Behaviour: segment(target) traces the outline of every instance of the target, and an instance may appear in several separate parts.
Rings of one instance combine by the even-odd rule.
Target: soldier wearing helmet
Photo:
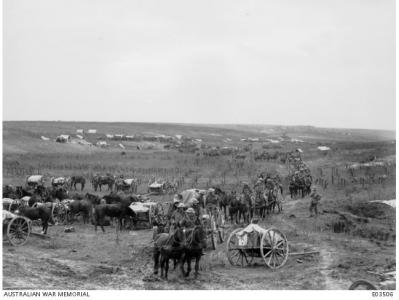
[[[173,214],[177,209],[178,204],[181,202],[181,201],[178,196],[178,194],[176,194],[173,199],[173,201],[171,205],[170,204],[169,209],[167,215],[170,220]]]
[[[194,228],[197,223],[198,225],[198,218],[195,213],[195,210],[191,207],[186,210],[184,218],[180,221],[179,225],[184,228]]]
[[[179,203],[178,205],[177,203],[177,209],[172,213],[171,220],[171,224],[175,226],[173,227],[179,226],[180,222],[182,221],[185,216],[185,212],[184,209],[185,207],[183,203]]]
[[[199,204],[199,201],[195,198],[190,201],[192,206],[192,208],[194,211],[197,217],[200,217],[202,214],[202,210]]]

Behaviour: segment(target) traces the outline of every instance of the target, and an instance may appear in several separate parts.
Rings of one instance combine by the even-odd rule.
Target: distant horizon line
[[[330,129],[353,130],[386,131],[392,132],[396,132],[396,127],[395,129],[369,128],[363,128],[333,127],[328,127],[312,125],[288,125],[276,124],[246,123],[196,123],[174,122],[169,122],[165,121],[161,122],[147,121],[82,121],[76,120],[78,121],[68,120],[4,120],[3,118],[3,122],[54,122],[77,123],[132,123],[132,124],[136,123],[149,124],[163,124],[186,125],[190,125],[221,126],[257,126],[280,127],[310,127],[324,129]]]

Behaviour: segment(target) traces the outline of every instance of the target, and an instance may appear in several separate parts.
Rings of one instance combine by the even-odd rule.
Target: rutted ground
[[[320,251],[319,255],[290,257],[284,267],[275,271],[266,268],[260,259],[254,266],[243,269],[230,266],[224,252],[225,244],[221,244],[216,251],[208,250],[201,264],[200,276],[196,280],[192,275],[188,280],[182,277],[178,269],[171,272],[168,282],[152,276],[152,230],[140,230],[128,232],[122,232],[117,241],[114,228],[106,227],[107,233],[95,233],[93,226],[75,224],[76,232],[64,233],[62,225],[49,228],[50,239],[42,239],[32,235],[26,245],[17,248],[3,243],[3,288],[8,289],[102,289],[106,288],[111,289],[347,289],[352,281],[363,278],[376,282],[377,278],[366,272],[370,270],[386,269],[395,262],[395,245],[377,243],[344,234],[337,234],[324,230],[322,226],[328,215],[320,215],[318,219],[308,218],[306,200],[286,201],[284,214],[271,216],[266,222],[259,225],[267,228],[273,225],[285,232],[292,252],[309,251]]]

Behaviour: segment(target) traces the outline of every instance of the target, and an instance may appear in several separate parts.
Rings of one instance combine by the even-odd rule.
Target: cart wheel
[[[230,235],[227,241],[227,257],[231,265],[245,267],[251,265],[254,258],[254,256],[249,254],[246,250],[241,248],[238,243],[238,239],[236,235],[236,233],[242,230],[244,228],[236,228]]]
[[[289,254],[288,246],[288,242],[285,236],[282,232],[275,228],[271,228],[266,231],[263,235],[261,241],[261,254],[267,266],[273,269],[277,269],[283,266],[286,262],[288,258],[288,252]]]
[[[61,224],[65,224],[67,219],[67,211],[64,205],[60,203],[58,203],[54,205],[52,214],[53,220],[55,223],[55,225]]]
[[[29,226],[28,220],[22,217],[15,217],[9,221],[7,228],[7,237],[10,242],[13,246],[20,246],[26,243],[27,240],[30,234],[30,224]]]
[[[359,280],[352,283],[352,284],[349,288],[349,290],[377,290],[377,288],[371,283],[365,280]]]

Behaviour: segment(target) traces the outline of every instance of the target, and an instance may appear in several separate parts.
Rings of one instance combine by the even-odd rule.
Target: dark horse
[[[159,265],[161,265],[161,277],[165,276],[167,280],[169,265],[169,260],[172,259],[179,261],[181,261],[185,248],[185,235],[182,228],[178,227],[172,234],[162,233],[157,236],[154,242],[154,249],[153,253],[154,265],[154,274],[158,274]],[[184,269],[181,263],[181,270],[184,275]]]
[[[110,174],[106,174],[108,175],[101,176],[97,175],[92,178],[92,184],[95,191],[97,191],[97,189],[98,187],[101,193],[101,191],[102,185],[106,185],[108,186],[108,190],[112,192],[115,181],[115,177]]]
[[[258,218],[264,219],[266,214],[267,204],[266,197],[263,192],[257,192],[255,199],[254,214],[258,216],[260,217]]]
[[[240,201],[236,194],[236,191],[232,191],[230,195],[229,196],[229,208],[230,222],[235,222],[236,224],[240,221],[239,220]]]
[[[134,212],[129,208],[130,202],[129,204],[122,202],[121,203],[107,204],[100,204],[94,207],[94,218],[95,231],[97,231],[97,226],[100,226],[103,232],[105,232],[104,228],[105,218],[107,216],[113,218],[117,218],[118,222],[119,230],[123,229],[122,222],[126,218],[130,217],[134,220],[136,220],[136,216]]]
[[[86,180],[83,176],[72,176],[71,179],[71,189],[73,186],[74,190],[78,190],[77,189],[76,185],[79,184],[81,185],[81,190],[82,192],[85,186]]]
[[[18,215],[21,215],[28,218],[33,221],[36,220],[40,219],[42,223],[42,230],[44,234],[47,234],[48,224],[49,221],[51,217],[51,209],[48,207],[44,205],[39,205],[41,206],[33,207],[25,207],[23,206],[19,208]]]
[[[252,220],[253,214],[252,195],[246,193],[239,195],[239,203],[240,201],[239,210],[239,222],[242,216],[243,217],[244,223],[248,223],[249,225],[251,218]]]
[[[215,194],[217,195],[219,202],[218,200],[220,210],[222,210],[224,214],[225,219],[227,220],[227,211],[230,200],[230,198],[227,194],[227,193],[223,191],[219,188],[214,188],[215,190]]]
[[[81,200],[73,200],[73,201],[69,203],[69,220],[72,224],[73,223],[74,217],[76,214],[81,213],[83,218],[83,222],[84,224],[89,223],[89,221],[92,215],[93,203],[91,200],[87,199],[83,199]]]
[[[206,247],[206,240],[207,238],[206,233],[202,225],[196,225],[193,229],[189,229],[185,231],[186,237],[186,242],[184,254],[182,260],[182,266],[184,271],[184,264],[187,263],[187,270],[184,274],[184,276],[188,277],[190,273],[191,269],[191,262],[194,257],[195,259],[195,277],[197,277],[199,273],[199,263],[201,258],[203,254],[203,251]]]

